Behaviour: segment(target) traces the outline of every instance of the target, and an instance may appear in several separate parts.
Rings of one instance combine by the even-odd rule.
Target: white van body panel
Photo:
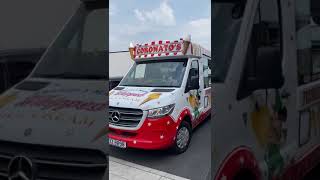
[[[105,113],[107,105],[105,90],[105,81],[66,80],[50,79],[44,79],[28,78],[4,93],[0,99],[0,135],[2,140],[5,140],[25,143],[69,147],[73,147],[93,149],[98,149],[103,152],[107,152],[107,138],[106,134],[101,136],[98,140],[94,140],[99,131],[107,128],[107,124],[105,118]],[[16,87],[28,81],[39,82],[47,82],[47,86],[39,90],[32,91],[15,89]]]

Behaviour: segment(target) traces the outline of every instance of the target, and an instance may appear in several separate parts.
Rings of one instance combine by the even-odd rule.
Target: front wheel
[[[174,144],[172,148],[175,154],[180,154],[186,151],[187,150],[190,143],[192,132],[192,131],[191,127],[189,123],[185,121],[182,121],[177,131]]]

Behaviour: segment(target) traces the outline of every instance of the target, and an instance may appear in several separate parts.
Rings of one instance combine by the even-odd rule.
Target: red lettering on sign
[[[170,43],[162,44],[162,41],[159,41],[159,44],[151,43],[149,45],[145,46],[142,45],[136,46],[134,55],[138,57],[149,57],[146,55],[151,55],[152,58],[155,55],[153,54],[158,54],[159,57],[161,53],[168,55],[171,53],[175,55],[177,55],[178,52],[181,52],[182,48],[182,42],[175,41]]]
[[[155,49],[152,51],[157,52],[158,52],[158,46],[154,46],[153,48]]]
[[[176,47],[176,50],[179,51],[181,50],[181,43],[178,43]]]
[[[51,96],[40,96],[34,95],[36,96],[32,96],[28,97],[24,100],[23,101],[16,104],[14,105],[17,106],[38,107],[41,109],[46,110],[50,110],[48,109],[55,111],[63,109],[74,109],[78,110],[95,111],[100,111],[104,110],[107,106],[107,104],[105,103],[87,102],[76,100],[70,100],[63,98],[65,97]]]
[[[159,52],[163,52],[163,47],[161,46],[159,46]]]
[[[165,47],[165,51],[168,51],[168,45],[166,44],[163,46]]]
[[[136,97],[140,97],[144,96],[147,92],[139,93],[134,93],[126,91],[119,91],[114,95],[117,95],[129,97],[131,96]]]
[[[148,53],[148,47],[145,47],[144,49],[144,53]]]
[[[170,44],[169,47],[169,51],[173,51],[174,47],[175,47],[174,44]]]
[[[152,53],[153,51],[153,47],[149,47],[149,53]]]

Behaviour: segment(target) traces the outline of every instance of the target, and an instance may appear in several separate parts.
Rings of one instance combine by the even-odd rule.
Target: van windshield
[[[246,0],[220,0],[218,1],[213,1],[213,10],[212,8],[213,14],[212,21],[214,28],[212,29],[213,43],[213,51],[214,57],[213,66],[214,70],[212,76],[214,83],[224,82],[230,65],[233,53],[238,37],[242,20],[241,12],[244,10]]]
[[[107,61],[107,8],[92,9],[88,9],[84,4],[77,11],[66,25],[58,37],[48,49],[37,67],[31,77],[68,79],[107,79],[108,74]]]
[[[120,84],[120,86],[125,86],[158,87],[180,87],[182,83],[185,71],[187,64],[187,59],[179,60],[174,60],[170,60],[150,61],[135,63],[132,67],[128,73],[123,79]]]

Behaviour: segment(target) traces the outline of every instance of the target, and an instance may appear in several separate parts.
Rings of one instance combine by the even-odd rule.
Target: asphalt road
[[[118,158],[134,163],[155,169],[179,176],[194,180],[206,180],[211,164],[210,160],[211,158],[211,135],[210,120],[208,117],[205,121],[194,130],[192,139],[188,150],[184,154],[175,155],[168,151],[148,151],[132,149],[122,149],[111,147],[110,150],[110,155],[114,157]]]

